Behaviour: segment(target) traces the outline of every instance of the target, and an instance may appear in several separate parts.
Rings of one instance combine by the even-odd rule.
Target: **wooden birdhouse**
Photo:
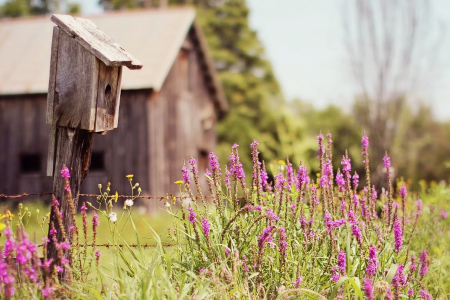
[[[75,18],[69,15],[60,15],[54,14],[50,19],[58,26],[54,26],[51,52],[50,75],[47,103],[47,123],[58,126],[82,129],[94,132],[103,132],[117,128],[119,112],[122,66],[126,66],[130,69],[142,69],[142,64],[101,31],[97,27],[93,22],[87,19]]]
[[[101,133],[117,128],[119,112],[122,69],[122,65],[132,69],[142,69],[142,64],[101,31],[97,27],[93,22],[87,19],[75,18],[69,15],[55,15],[50,18],[57,25],[53,29],[51,53],[49,85],[47,99],[47,123],[52,125],[49,142],[49,152],[47,164],[47,176],[53,176],[55,167],[63,152],[62,145],[64,141],[57,137],[58,128],[66,128]],[[71,134],[65,138],[71,139]]]

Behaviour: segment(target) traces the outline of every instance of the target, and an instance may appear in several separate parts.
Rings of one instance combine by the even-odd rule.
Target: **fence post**
[[[70,229],[72,222],[71,211],[65,191],[65,183],[60,173],[63,165],[68,167],[71,175],[70,181],[73,204],[77,208],[81,183],[88,173],[94,132],[104,134],[108,131],[117,128],[120,102],[120,91],[122,71],[122,66],[126,66],[130,69],[141,69],[143,65],[102,32],[90,20],[55,14],[50,19],[58,26],[54,26],[51,53],[49,88],[47,102],[47,123],[51,125],[47,166],[47,176],[53,176],[53,196],[59,200],[63,228],[60,228],[56,215],[52,209],[50,219],[57,231],[57,242],[62,242],[62,230],[66,233],[68,241],[71,242],[72,234]],[[56,246],[52,241],[50,230],[48,236],[49,240],[47,258],[58,259]],[[63,282],[67,282],[67,273],[63,272],[59,277]],[[64,254],[70,262],[70,250],[66,250]]]

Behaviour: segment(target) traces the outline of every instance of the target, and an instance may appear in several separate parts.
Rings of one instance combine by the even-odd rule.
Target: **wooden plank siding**
[[[49,129],[50,127],[45,123],[46,117],[46,95],[22,95],[18,96],[0,96],[0,193],[11,195],[24,192],[28,193],[51,192],[51,187],[52,179],[46,176],[46,165]],[[40,165],[40,170],[36,171],[21,172],[20,165],[20,158],[27,155],[37,155]]]
[[[82,185],[82,193],[98,193],[98,183],[102,184],[104,192],[106,188],[107,182],[111,182],[111,191],[113,194],[116,190],[120,194],[130,195],[131,191],[130,184],[125,176],[129,174],[134,174],[133,182],[138,182],[143,191],[148,193],[149,189],[149,184],[147,171],[148,161],[148,156],[146,151],[147,143],[147,118],[146,103],[151,95],[151,89],[144,90],[122,91],[118,127],[104,135],[98,134],[94,136],[93,148],[93,155],[100,154],[104,159],[104,170],[92,170],[92,161],[91,164],[91,169]]]

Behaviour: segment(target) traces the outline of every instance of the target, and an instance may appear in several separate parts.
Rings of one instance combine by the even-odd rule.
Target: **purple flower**
[[[189,221],[193,224],[197,221],[196,216],[196,214],[191,206],[190,206],[186,209],[190,212],[189,217]]]
[[[421,297],[426,300],[433,300],[433,299],[430,293],[427,291],[423,289],[421,289],[420,292]]]
[[[398,218],[396,218],[394,224],[394,231],[395,247],[395,251],[397,254],[401,250],[403,243],[403,234],[401,224]]]
[[[227,248],[225,248],[225,251],[224,249],[226,257],[229,257],[230,253],[230,250]]]
[[[185,166],[183,166],[181,170],[183,173],[183,178],[184,184],[190,184],[190,178],[189,169]]]
[[[51,257],[50,259],[49,259],[43,263],[44,267],[48,268],[46,269],[50,268],[50,266],[53,260]]]
[[[202,228],[206,237],[209,237],[210,227],[210,225],[208,219],[205,217],[203,217],[201,222],[202,224]]]
[[[385,297],[385,299],[389,300],[393,300],[392,292],[391,291],[390,286]]]
[[[406,197],[407,193],[407,190],[405,186],[403,184],[400,188],[399,194],[400,192],[401,197],[404,197],[402,198]]]
[[[442,219],[447,219],[448,216],[445,210],[444,209],[440,209],[442,210],[439,210],[440,215]]]
[[[191,157],[191,158],[188,162],[190,163],[192,167],[191,170],[192,174],[196,175],[197,173],[198,175],[198,169],[196,164],[196,160],[195,159]]]
[[[322,134],[319,134],[317,137],[317,141],[319,146],[317,150],[318,151],[318,155],[317,157],[319,158],[325,155],[325,146],[323,144],[323,140],[324,138]]]
[[[299,276],[293,285],[295,289],[296,288],[299,288],[301,283],[303,279],[303,277],[301,276]]]
[[[327,187],[332,185],[331,176],[333,172],[332,167],[331,160],[328,158],[327,158],[324,165],[324,169],[323,173],[320,178],[319,183],[321,187]]]
[[[61,176],[65,179],[66,179],[70,178],[70,174],[69,170],[65,165],[61,170]]]
[[[287,253],[287,248],[288,244],[286,240],[287,239],[285,227],[280,227],[278,230],[280,234],[279,241],[279,251],[283,258],[284,257],[285,257]]]
[[[266,213],[272,220],[277,222],[278,220],[279,222],[279,217],[274,213],[272,209],[268,209],[266,212]]]
[[[53,293],[54,288],[50,287],[46,287],[41,290],[41,293],[44,298],[44,299],[48,299]]]
[[[213,176],[211,171],[207,169],[206,169],[204,173],[205,175],[211,178],[213,177],[211,176]],[[208,182],[208,178],[204,178],[206,179],[206,182]]]
[[[355,173],[352,178],[353,180],[353,185],[355,189],[358,187],[359,181],[359,176],[355,171]]]
[[[219,175],[221,170],[218,158],[215,154],[211,152],[209,155],[209,163],[212,171],[218,170]]]
[[[342,172],[345,173],[350,173],[351,171],[351,159],[347,157],[343,157],[342,161],[341,162],[342,168]]]
[[[297,173],[297,179],[296,186],[297,190],[300,190],[302,185],[305,185],[309,184],[310,180],[309,176],[308,175],[308,168],[301,165],[300,166]]]
[[[334,221],[331,220],[331,214],[327,211],[325,214],[324,218],[326,227],[327,227],[328,232],[331,232],[333,228],[336,228],[341,226],[345,224],[345,219],[341,219]]]
[[[346,182],[344,178],[343,174],[338,171],[337,176],[336,174],[336,179],[335,179],[340,191],[344,192],[346,188]]]
[[[371,245],[369,248],[369,254],[368,261],[366,269],[366,272],[368,276],[369,277],[376,274],[376,271],[379,265],[378,259],[377,256],[377,249],[375,246]]]
[[[64,268],[58,265],[56,265],[56,269],[57,273],[59,273],[63,272]]]
[[[361,141],[362,145],[362,150],[365,151],[368,149],[369,145],[369,138],[364,134],[362,137]],[[363,154],[364,156],[364,153]]]
[[[271,235],[273,227],[268,227],[263,230],[263,233],[258,236],[258,248],[262,248],[265,242],[271,242],[272,240]]]
[[[294,211],[296,207],[296,204],[291,204],[293,205],[290,205],[291,210]]]
[[[364,290],[366,297],[365,299],[368,300],[373,300],[374,298],[373,289],[372,280],[370,278],[366,278],[364,282]]]
[[[340,276],[338,269],[338,267],[337,266],[333,266],[332,268],[331,266],[331,274],[332,272],[331,279],[335,282],[337,282],[339,280]]]
[[[288,163],[286,168],[287,182],[287,187],[290,192],[292,188],[292,186],[295,182],[294,171],[291,163]]]
[[[93,215],[92,221],[93,227],[94,229],[97,226],[99,226],[100,222],[98,218],[98,215],[94,210]]]
[[[422,277],[427,273],[428,269],[428,262],[429,264],[427,250],[425,249],[421,252],[420,257],[420,276]]]
[[[61,264],[64,265],[65,265],[69,264],[69,260],[64,256],[61,258]]]
[[[338,264],[339,272],[343,275],[347,274],[346,273],[346,266],[347,268],[346,261],[346,252],[342,250],[341,250],[338,255]]]
[[[352,224],[351,229],[352,229],[352,233],[355,237],[359,245],[362,246],[362,234],[360,229],[358,225],[354,224]]]
[[[284,184],[286,181],[284,178],[284,177],[283,173],[279,173],[273,176],[275,177],[276,189],[279,191],[283,190],[284,186]]]
[[[391,165],[391,161],[390,157],[386,154],[383,158],[383,164],[384,168],[388,169]]]
[[[206,271],[206,269],[202,268],[199,270],[199,273],[200,275]]]
[[[58,244],[58,247],[63,250],[67,250],[71,248],[70,244],[67,242],[62,242]]]
[[[407,293],[409,297],[412,297],[414,293],[414,289],[412,288],[410,288]]]
[[[319,203],[317,196],[317,190],[315,186],[313,185],[312,184],[310,188],[311,194],[311,204],[314,206]]]
[[[59,206],[59,202],[55,197],[52,202],[52,206]]]
[[[96,249],[95,254],[95,258],[96,256],[97,260],[101,257],[101,253],[99,249]]]
[[[261,180],[260,184],[262,185],[260,187],[261,191],[264,186],[269,187],[268,179],[269,179],[268,173],[264,170],[261,170]]]
[[[355,215],[353,211],[351,209],[347,214],[349,222],[352,224],[357,224],[356,216]]]

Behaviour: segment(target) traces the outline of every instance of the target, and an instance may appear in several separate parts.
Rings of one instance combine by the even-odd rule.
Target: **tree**
[[[55,12],[59,11],[63,7],[68,7],[67,11],[76,13],[80,11],[80,4],[68,3],[64,0],[7,0],[0,8],[0,17],[17,17],[29,15],[42,15],[47,14],[51,12]]]
[[[427,79],[437,66],[438,58],[439,43],[436,43],[432,25],[430,21],[430,8],[427,0],[398,0],[394,1],[380,0],[355,0],[355,5],[346,9],[344,19],[346,34],[346,45],[351,70],[360,92],[354,107],[354,114],[358,123],[365,129],[369,136],[371,141],[372,168],[375,173],[374,182],[380,181],[376,175],[382,167],[381,160],[386,150],[390,152],[391,148],[398,134],[400,116],[406,104],[413,99],[412,95],[427,83]]]
[[[221,159],[225,159],[229,156],[231,146],[235,143],[240,145],[240,154],[244,167],[247,171],[251,170],[250,143],[255,139],[259,141],[261,154],[265,160],[284,159],[288,154],[296,164],[300,158],[305,158],[304,153],[306,147],[301,142],[306,139],[304,123],[300,122],[289,112],[269,61],[265,57],[264,48],[259,41],[256,32],[250,29],[248,22],[249,11],[245,0],[170,0],[168,5],[193,5],[197,10],[197,16],[204,32],[230,107],[228,114],[220,122],[217,129],[218,137],[218,147],[217,151]],[[135,8],[147,6],[164,6],[168,2],[160,0],[147,1],[131,0],[101,0],[101,4],[107,9],[118,9]]]

